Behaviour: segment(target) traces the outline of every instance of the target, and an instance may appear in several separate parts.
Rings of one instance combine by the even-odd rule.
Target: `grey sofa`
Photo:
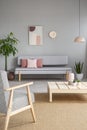
[[[21,79],[21,75],[24,74],[24,75],[27,74],[31,74],[29,75],[34,74],[52,74],[50,75],[55,74],[66,74],[66,72],[72,72],[72,68],[70,67],[68,67],[68,56],[18,56],[17,60],[17,64],[18,64],[16,68],[15,69],[15,75],[18,75],[20,81]],[[42,58],[43,62],[43,67],[41,68],[24,68],[20,67],[20,60],[23,59],[28,59],[30,58],[34,58],[39,59],[37,58]]]

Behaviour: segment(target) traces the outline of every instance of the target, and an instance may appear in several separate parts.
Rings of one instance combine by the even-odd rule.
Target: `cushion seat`
[[[19,67],[15,69],[15,74],[18,74],[20,72],[23,74],[61,74],[59,73],[63,74],[61,73],[65,74],[64,73],[66,74],[66,71],[72,71],[71,68],[67,67],[49,67],[35,68],[21,68]]]

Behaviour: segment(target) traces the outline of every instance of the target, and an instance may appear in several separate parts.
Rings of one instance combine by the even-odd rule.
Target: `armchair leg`
[[[5,120],[5,126],[4,130],[7,130],[10,117],[10,115],[8,113]]]
[[[31,111],[34,122],[36,122],[36,119],[34,109],[32,104],[31,109]]]
[[[36,121],[36,119],[33,106],[31,96],[29,87],[27,86],[26,88],[28,97],[28,101],[31,106],[30,111],[31,109],[32,116],[35,123]]]
[[[7,130],[10,117],[12,105],[13,94],[13,90],[11,90],[10,93],[8,105],[8,109],[5,121],[5,126],[4,130]]]

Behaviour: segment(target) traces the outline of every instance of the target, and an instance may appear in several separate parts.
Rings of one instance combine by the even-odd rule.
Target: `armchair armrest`
[[[30,83],[26,83],[21,85],[14,86],[3,90],[8,91],[13,90],[24,87],[28,86],[33,84],[33,82],[28,82]]]

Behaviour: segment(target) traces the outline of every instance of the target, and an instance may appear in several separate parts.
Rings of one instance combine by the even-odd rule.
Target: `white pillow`
[[[27,67],[30,68],[37,68],[37,60],[35,59],[27,59]]]

